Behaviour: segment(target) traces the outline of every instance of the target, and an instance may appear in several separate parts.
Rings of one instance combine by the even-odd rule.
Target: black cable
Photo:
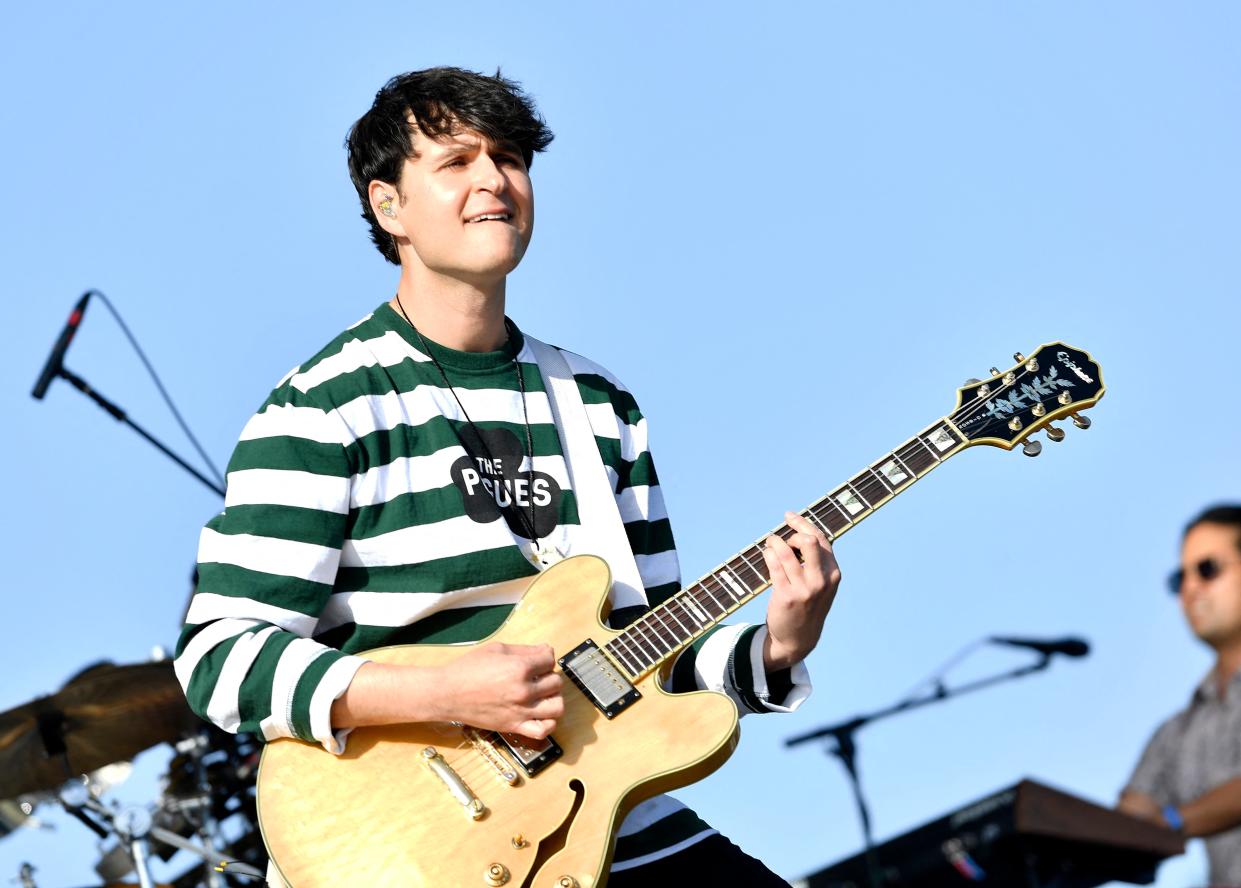
[[[93,288],[90,293],[102,300],[126,336],[143,363],[180,427],[211,471],[221,487],[225,486],[224,478],[205,452],[180,414],[150,362],[118,312],[103,292]]]

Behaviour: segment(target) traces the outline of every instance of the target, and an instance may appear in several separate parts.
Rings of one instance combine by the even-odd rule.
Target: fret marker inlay
[[[712,618],[693,597],[692,595],[685,595],[682,599],[688,610],[704,625],[712,622]]]
[[[717,575],[729,588],[736,599],[739,602],[749,595],[750,591],[743,586],[726,570],[721,570]]]
[[[941,453],[949,449],[954,446],[955,442],[952,436],[945,427],[941,427],[931,433],[930,440]]]
[[[879,473],[895,487],[899,486],[903,481],[907,480],[909,476],[898,463],[895,458],[886,462],[879,467]]]
[[[854,493],[850,488],[847,488],[836,495],[835,499],[846,511],[850,516],[855,515],[864,510],[865,506]]]

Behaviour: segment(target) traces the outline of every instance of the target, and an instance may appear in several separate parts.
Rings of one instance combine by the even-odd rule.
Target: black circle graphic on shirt
[[[475,522],[488,523],[502,516],[512,531],[521,536],[529,536],[527,524],[533,506],[535,537],[549,536],[558,524],[562,492],[557,482],[547,473],[536,471],[532,474],[522,470],[523,448],[517,436],[509,429],[482,429],[477,431],[468,427],[461,430],[460,438],[467,454],[455,460],[450,469],[452,481],[462,495],[466,513]]]

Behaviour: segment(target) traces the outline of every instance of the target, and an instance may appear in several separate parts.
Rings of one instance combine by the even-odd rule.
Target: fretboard
[[[784,524],[642,616],[603,647],[634,681],[671,659],[730,614],[757,596],[771,584],[762,552],[764,542],[770,534],[787,540],[797,532]],[[837,539],[961,448],[963,439],[945,417],[873,463],[800,513],[833,540]]]

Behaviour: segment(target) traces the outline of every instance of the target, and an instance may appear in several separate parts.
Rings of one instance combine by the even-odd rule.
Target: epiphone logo
[[[1059,361],[1074,372],[1079,378],[1088,383],[1092,383],[1095,381],[1081,369],[1070,357],[1066,352],[1061,351],[1056,354]]]

